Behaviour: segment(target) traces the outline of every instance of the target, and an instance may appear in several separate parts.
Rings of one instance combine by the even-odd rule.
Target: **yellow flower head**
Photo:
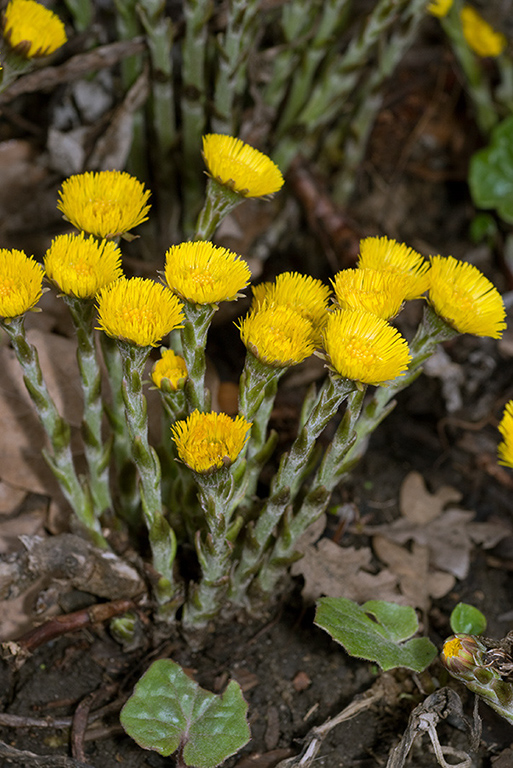
[[[384,319],[390,319],[396,316],[402,308],[405,298],[405,294],[409,286],[409,281],[407,275],[389,273],[367,268],[349,269],[342,270],[336,274],[333,283],[338,305],[343,309],[361,310],[372,313]]]
[[[451,257],[436,256],[431,258],[430,285],[428,300],[438,315],[458,332],[500,338],[506,326],[505,320],[506,312],[500,294],[490,281],[474,266]]]
[[[0,249],[0,317],[8,320],[23,314],[35,306],[42,294],[42,282],[44,274],[43,267],[31,257],[27,257],[23,251],[16,250]]]
[[[41,4],[32,0],[10,0],[8,5],[3,15],[3,35],[9,45],[27,59],[49,55],[66,43],[67,39],[64,25],[58,16]]]
[[[284,180],[279,168],[264,154],[238,139],[230,136],[219,134],[209,134],[203,137],[203,156],[210,176],[223,185],[244,197],[259,197],[275,193],[282,187]]]
[[[504,440],[499,444],[498,449],[499,462],[497,463],[513,468],[513,400],[510,400],[506,405],[502,420],[499,425],[499,430]]]
[[[330,289],[323,284],[321,280],[295,272],[286,272],[278,275],[275,282],[265,282],[252,287],[253,293],[252,309],[281,305],[289,307],[300,313],[313,324],[315,328],[321,329],[326,321]]]
[[[236,300],[239,296],[239,292],[248,285],[251,275],[248,264],[236,254],[223,247],[218,247],[207,241],[183,242],[171,247],[166,254],[165,277],[168,287],[181,298],[195,304],[216,304],[222,301]]]
[[[461,10],[460,15],[463,35],[469,47],[480,57],[497,57],[505,50],[507,43],[507,39],[503,34],[494,30],[480,15],[471,5],[465,5]]]
[[[381,385],[402,375],[405,371],[411,359],[407,343],[400,333],[385,320],[367,312],[341,309],[330,315],[324,332],[324,346],[330,367],[342,377],[372,385]]]
[[[146,220],[150,206],[146,204],[150,194],[139,181],[125,172],[113,170],[112,171],[88,172],[71,176],[63,182],[57,207],[72,224],[78,229],[104,238],[122,235]]]
[[[407,300],[418,298],[429,288],[429,264],[422,256],[407,245],[385,237],[367,237],[360,242],[360,255],[358,263],[358,268],[368,268],[399,275],[408,275],[410,284],[404,297]]]
[[[94,297],[97,292],[106,285],[121,277],[123,273],[121,265],[121,251],[114,242],[105,240],[99,242],[95,237],[85,237],[84,232],[77,235],[73,234],[56,236],[46,254],[44,260],[46,275],[63,293],[85,299]]]
[[[278,305],[254,309],[238,325],[243,343],[260,361],[270,366],[282,368],[300,363],[315,351],[315,330],[309,320],[290,307]]]
[[[448,13],[453,4],[453,0],[432,0],[427,6],[427,12],[436,17],[441,18],[445,17]]]
[[[161,339],[173,330],[182,327],[183,313],[181,304],[175,295],[163,286],[151,280],[137,277],[129,279],[123,277],[100,290],[97,296],[99,323],[98,329],[104,331],[109,336],[127,341],[139,346],[157,346]]]
[[[162,381],[166,380],[170,389],[174,391],[178,390],[185,380],[188,374],[186,364],[184,358],[178,355],[171,349],[165,349],[161,355],[161,359],[154,364],[151,375],[153,383],[160,389],[162,386]]]
[[[171,429],[173,439],[176,445],[179,457],[184,463],[197,473],[211,473],[224,467],[229,467],[237,458],[246,443],[251,425],[242,416],[238,416],[234,419],[223,413],[202,413],[196,410],[185,420],[177,422]]]

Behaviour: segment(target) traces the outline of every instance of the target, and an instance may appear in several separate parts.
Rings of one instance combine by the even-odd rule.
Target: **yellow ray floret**
[[[11,0],[8,5],[3,15],[3,35],[11,47],[15,49],[26,58],[31,58],[49,55],[66,43],[67,39],[64,25],[58,16],[41,4],[32,0]]]
[[[282,187],[284,180],[279,168],[275,165],[269,157],[237,138],[220,134],[209,134],[203,137],[203,156],[210,176],[220,183],[244,197],[258,197],[272,194],[276,192]]]
[[[130,279],[122,278],[104,287],[97,295],[99,328],[112,337],[127,341],[139,346],[156,346],[162,338],[175,329],[182,327],[183,308],[178,298],[165,287],[149,279],[136,277]]]
[[[162,350],[161,359],[154,364],[151,375],[153,383],[160,389],[162,386],[162,381],[167,380],[169,388],[174,391],[178,390],[181,383],[185,382],[188,374],[186,364],[184,358],[178,355],[171,349]]]
[[[360,242],[360,255],[358,263],[358,268],[369,268],[394,274],[407,275],[410,282],[404,298],[408,301],[419,297],[429,288],[429,263],[417,252],[405,244],[386,237],[367,237]]]
[[[248,265],[242,258],[225,248],[214,246],[210,241],[195,241],[182,243],[171,247],[166,254],[165,277],[168,287],[181,298],[195,304],[216,304],[222,301],[236,300],[240,296],[240,292],[248,285],[251,275]]]
[[[336,274],[333,283],[337,302],[340,308],[345,309],[364,310],[384,319],[390,319],[396,316],[402,308],[409,285],[408,275],[394,274],[366,268],[360,269],[345,269]]]
[[[315,345],[316,332],[311,322],[301,314],[290,307],[278,305],[254,309],[238,325],[241,335],[241,339],[250,352],[262,362],[270,366],[283,368],[300,363],[313,353]]]
[[[53,241],[44,258],[45,269],[48,279],[56,285],[62,293],[86,299],[93,298],[98,291],[106,285],[123,276],[121,264],[121,251],[114,242],[105,240],[99,241],[92,236],[86,237],[83,232],[78,235],[73,234],[57,236]]]
[[[126,233],[147,219],[150,206],[146,204],[150,194],[138,180],[127,173],[113,170],[114,171],[88,172],[71,176],[63,182],[57,207],[77,229],[105,238],[117,237]]]
[[[252,287],[253,294],[252,308],[276,305],[288,306],[301,314],[311,322],[316,328],[322,328],[327,318],[328,301],[330,296],[330,289],[318,279],[295,272],[285,272],[278,275],[274,282],[265,282]]]
[[[505,50],[507,43],[507,39],[503,34],[496,31],[487,23],[473,7],[469,5],[465,5],[461,10],[460,15],[463,35],[469,47],[480,57],[497,57]]]
[[[427,6],[426,11],[434,16],[441,18],[445,17],[448,13],[453,4],[453,0],[432,0]]]
[[[42,282],[44,274],[43,267],[31,257],[27,257],[23,251],[16,250],[0,249],[0,317],[8,320],[23,314],[35,306],[42,294]]]
[[[330,367],[341,376],[356,381],[373,385],[381,385],[402,375],[405,371],[411,359],[407,343],[400,333],[386,321],[369,312],[346,310],[341,309],[330,315],[324,332],[324,347]]]
[[[499,430],[504,440],[499,444],[498,449],[499,464],[502,464],[513,468],[513,400],[510,400],[506,405],[502,420],[499,425]]]
[[[500,338],[506,326],[505,320],[506,312],[500,294],[490,281],[474,266],[451,257],[436,256],[431,258],[430,285],[428,300],[438,315],[458,332]]]
[[[238,416],[234,419],[223,413],[202,413],[196,410],[185,420],[177,422],[171,429],[173,439],[176,445],[179,457],[184,463],[197,473],[210,473],[231,465],[236,459],[244,447],[248,437],[251,423],[246,421],[242,416]]]

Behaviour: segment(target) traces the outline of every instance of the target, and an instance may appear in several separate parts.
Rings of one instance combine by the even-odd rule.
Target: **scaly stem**
[[[60,416],[47,388],[41,369],[37,349],[27,341],[24,325],[24,315],[8,322],[0,321],[1,326],[9,336],[14,351],[23,371],[25,384],[49,440],[52,450],[51,454],[45,450],[43,455],[58,480],[63,493],[80,521],[87,530],[93,542],[99,547],[108,548],[108,544],[103,536],[99,522],[95,514],[92,498],[86,483],[79,480],[76,473],[71,450],[69,424]]]
[[[231,190],[227,187],[217,182],[215,179],[209,178],[207,184],[205,202],[197,220],[194,240],[210,240],[213,236],[223,218],[238,206],[244,199],[241,195]]]
[[[244,603],[248,586],[260,566],[274,534],[275,530],[286,510],[294,501],[302,481],[310,468],[311,459],[316,440],[337,411],[341,403],[355,387],[354,382],[344,379],[336,378],[330,375],[325,382],[305,423],[293,444],[289,453],[282,456],[279,468],[271,484],[270,494],[255,524],[243,549],[240,561],[233,575],[232,587],[230,596],[234,602]]]
[[[101,394],[101,374],[96,351],[94,329],[94,301],[65,295],[64,299],[70,311],[77,336],[77,357],[84,402],[83,409],[82,432],[85,454],[89,469],[89,483],[96,515],[100,516],[107,510],[112,508],[112,500],[110,491],[109,478],[110,444],[104,445],[102,437],[103,406]]]
[[[111,391],[112,402],[110,406],[105,404],[105,411],[111,427],[113,440],[112,451],[116,475],[117,503],[118,511],[121,518],[127,522],[129,526],[135,530],[141,522],[140,509],[141,501],[137,481],[137,472],[133,461],[131,449],[131,440],[125,414],[125,406],[123,390],[123,366],[117,343],[103,332],[100,336],[100,342]]]
[[[217,305],[196,305],[184,300],[184,314],[185,318],[181,332],[183,355],[187,368],[188,376],[185,386],[185,394],[188,402],[189,412],[196,409],[202,412],[208,411],[210,398],[205,388],[205,380],[206,360],[205,353],[207,334],[214,314],[217,309]]]
[[[176,539],[174,533],[163,514],[161,492],[161,470],[157,452],[149,445],[148,434],[147,404],[143,391],[142,377],[151,347],[141,347],[119,340],[118,343],[122,359],[124,375],[123,386],[126,418],[132,446],[132,455],[139,475],[142,506],[153,557],[153,565],[159,576],[155,589],[157,603],[166,611],[172,604],[177,592],[173,571],[173,566],[176,553]]]

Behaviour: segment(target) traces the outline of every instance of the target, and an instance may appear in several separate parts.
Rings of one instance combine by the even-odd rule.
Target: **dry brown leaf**
[[[450,502],[459,502],[462,497],[461,492],[450,486],[441,486],[433,495],[427,490],[424,479],[420,473],[413,471],[407,475],[402,484],[400,492],[400,513],[411,522],[420,525],[424,525],[440,516],[445,506]]]
[[[403,546],[399,545],[383,536],[373,536],[373,548],[379,559],[387,565],[392,572],[398,576],[401,591],[406,600],[407,604],[425,611],[429,608],[431,598],[440,598],[452,589],[455,583],[455,577],[448,573],[430,570],[429,559],[429,548],[414,541],[411,552]]]
[[[316,544],[306,547],[303,558],[292,565],[292,575],[303,575],[305,582],[302,594],[306,602],[313,602],[323,595],[334,597],[344,597],[361,603],[371,599],[401,602],[401,596],[397,588],[398,578],[385,568],[377,574],[370,573],[372,553],[370,549],[366,547],[357,550],[352,547],[341,547],[325,537]]]

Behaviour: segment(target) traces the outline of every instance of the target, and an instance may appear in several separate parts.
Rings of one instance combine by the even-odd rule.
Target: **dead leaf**
[[[425,611],[429,609],[431,598],[440,598],[449,592],[453,587],[456,581],[453,575],[436,570],[430,570],[430,557],[429,548],[414,542],[411,551],[383,536],[373,536],[373,549],[381,561],[387,565],[392,572],[398,576],[401,591],[406,599],[407,604]]]
[[[398,577],[385,569],[376,574],[370,572],[371,568],[372,552],[368,547],[357,549],[350,547],[341,547],[325,537],[315,545],[310,545],[305,549],[304,557],[292,565],[292,576],[302,575],[305,581],[302,594],[305,601],[313,602],[323,595],[334,597],[344,597],[361,603],[371,599],[401,602],[401,596],[398,590]]]
[[[449,502],[459,502],[462,497],[461,492],[450,486],[441,486],[433,495],[427,490],[424,479],[420,473],[413,471],[407,475],[402,484],[400,492],[400,513],[411,522],[420,525],[424,525],[438,517]]]

